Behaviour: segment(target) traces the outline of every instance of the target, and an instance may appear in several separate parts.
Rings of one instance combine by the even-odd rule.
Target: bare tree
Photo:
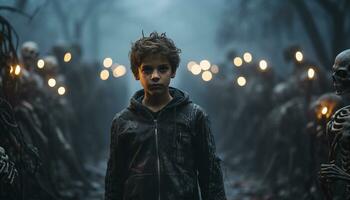
[[[57,15],[60,22],[65,39],[69,41],[74,41],[74,43],[81,44],[83,36],[83,32],[84,28],[87,23],[92,17],[96,18],[102,12],[98,12],[105,6],[111,3],[111,1],[104,1],[86,0],[85,2],[75,1],[67,1],[53,0],[52,3],[53,9]]]
[[[318,0],[308,1],[298,0],[276,1],[266,1],[260,0],[254,1],[250,0],[244,1],[242,0],[238,2],[226,2],[231,6],[226,6],[231,9],[226,10],[224,22],[218,34],[220,44],[225,44],[235,38],[239,38],[243,35],[249,35],[257,37],[263,35],[264,39],[277,40],[284,36],[292,37],[307,38],[313,51],[320,63],[324,68],[329,70],[332,60],[341,50],[346,48],[350,43],[350,38],[348,37],[350,30],[349,21],[350,23],[350,15],[348,11],[350,8],[350,0]],[[300,29],[304,31],[304,35],[296,34]],[[239,11],[233,10],[234,7],[239,8]],[[239,31],[234,27],[240,27]]]

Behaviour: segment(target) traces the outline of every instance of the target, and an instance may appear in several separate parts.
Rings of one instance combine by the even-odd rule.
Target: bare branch
[[[315,21],[309,9],[303,0],[289,0],[291,4],[295,6],[296,11],[299,15],[308,35],[314,50],[315,50],[316,55],[325,69],[327,69],[326,67],[330,65],[330,61],[326,51],[326,46],[325,46],[320,33],[318,29]]]
[[[59,16],[58,17],[60,20],[64,34],[64,36],[68,41],[70,38],[70,33],[69,28],[67,15],[63,10],[59,0],[52,0],[53,4],[53,10],[57,12],[55,13]]]
[[[5,10],[16,13],[21,14],[21,15],[30,19],[32,18],[32,16],[24,12],[23,11],[13,7],[7,6],[0,6],[0,10]]]
[[[328,13],[332,15],[333,14],[337,12],[339,12],[339,10],[336,4],[335,3],[328,0],[318,0],[318,2],[324,10],[326,10]]]

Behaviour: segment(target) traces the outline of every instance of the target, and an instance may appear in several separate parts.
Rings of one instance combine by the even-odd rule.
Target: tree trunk
[[[301,21],[311,41],[312,46],[321,65],[325,70],[329,71],[331,63],[329,58],[327,54],[326,48],[322,40],[322,38],[314,19],[310,11],[307,6],[303,0],[290,0],[290,3],[295,6],[295,8],[301,19]]]

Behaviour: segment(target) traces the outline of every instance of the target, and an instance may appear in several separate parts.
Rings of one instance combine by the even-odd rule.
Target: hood
[[[174,98],[162,109],[174,107],[187,104],[192,102],[191,101],[189,98],[189,95],[185,92],[178,89],[177,88],[169,87],[169,91],[170,95]],[[141,89],[134,94],[131,99],[130,102],[129,108],[132,110],[150,110],[142,104],[142,100],[144,97],[144,91],[145,90]]]

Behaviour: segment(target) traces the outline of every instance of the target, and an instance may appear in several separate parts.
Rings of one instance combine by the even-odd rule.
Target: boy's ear
[[[176,71],[171,74],[171,78],[175,78],[176,74]]]
[[[134,73],[135,80],[140,80],[139,73],[140,75],[140,70],[138,67],[136,73]]]
[[[136,80],[140,80],[139,75],[139,73],[137,73],[134,75],[135,79]]]

